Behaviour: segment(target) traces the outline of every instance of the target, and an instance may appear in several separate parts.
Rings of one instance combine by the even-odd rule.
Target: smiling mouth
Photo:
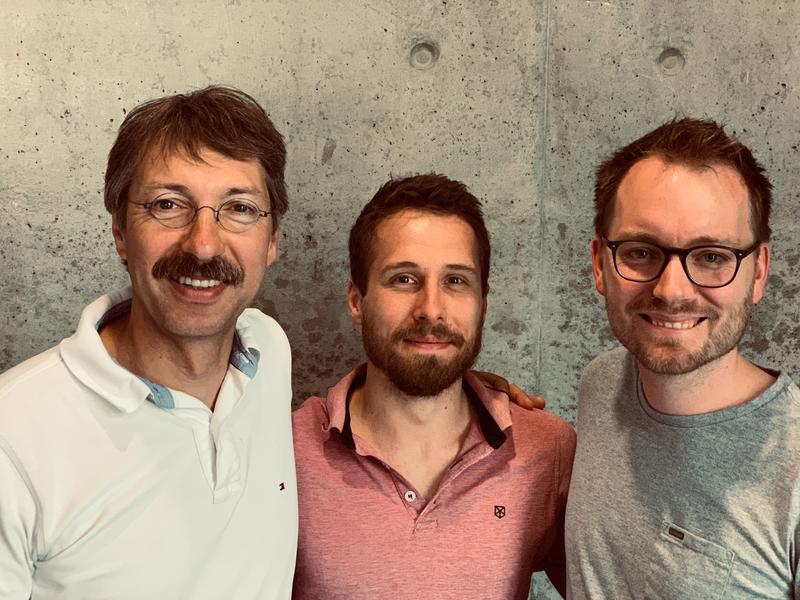
[[[706,317],[667,321],[663,320],[643,314],[641,316],[652,325],[663,328],[678,330],[686,330],[694,328],[702,322],[706,320]]]
[[[176,280],[179,284],[187,286],[194,288],[211,288],[219,286],[222,282],[220,280],[212,279],[195,279],[183,276],[176,278]]]

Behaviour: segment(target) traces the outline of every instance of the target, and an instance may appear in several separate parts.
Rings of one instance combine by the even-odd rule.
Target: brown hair
[[[248,94],[230,87],[211,86],[190,93],[169,96],[149,101],[134,108],[122,122],[115,142],[109,154],[106,172],[104,197],[106,209],[124,225],[129,189],[144,160],[156,150],[164,159],[180,151],[193,160],[200,160],[200,154],[205,148],[235,160],[258,160],[266,173],[265,183],[268,190],[274,229],[289,206],[284,179],[286,152],[283,138],[259,104]]]
[[[771,230],[769,224],[772,185],[764,174],[765,170],[755,159],[750,150],[735,138],[726,134],[721,126],[711,120],[685,118],[671,120],[617,151],[597,168],[595,187],[595,212],[594,223],[596,235],[606,236],[613,211],[613,203],[622,180],[635,163],[650,156],[656,156],[669,163],[680,164],[692,168],[703,168],[716,165],[728,166],[738,172],[747,188],[751,207],[751,226],[758,242],[766,242],[770,240]]]
[[[383,185],[361,212],[350,232],[349,249],[351,279],[362,295],[366,294],[369,268],[372,260],[375,231],[380,223],[398,212],[409,209],[429,212],[440,215],[451,215],[460,218],[470,226],[475,234],[483,295],[488,292],[488,279],[491,252],[489,235],[485,225],[480,201],[469,192],[465,184],[437,174],[425,174],[390,180]]]

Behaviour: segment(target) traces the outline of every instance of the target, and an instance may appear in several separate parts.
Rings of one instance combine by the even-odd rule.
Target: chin
[[[650,352],[631,350],[641,366],[658,375],[682,375],[690,373],[699,369],[706,365],[719,359],[721,355],[711,355],[705,348],[695,353],[685,352]]]

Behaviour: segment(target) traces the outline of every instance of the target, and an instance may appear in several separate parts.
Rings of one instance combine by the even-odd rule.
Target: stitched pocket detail
[[[642,597],[648,600],[686,598],[702,598],[708,600],[721,599],[725,597],[736,556],[732,550],[693,533],[687,529],[664,520],[661,525],[658,536],[654,544]]]

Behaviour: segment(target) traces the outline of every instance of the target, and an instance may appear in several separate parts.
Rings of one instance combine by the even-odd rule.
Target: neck
[[[131,312],[107,324],[100,332],[100,337],[110,355],[121,365],[133,373],[159,384],[195,396],[212,410],[219,390],[226,373],[233,342],[233,332],[211,338],[176,338],[163,332],[156,324],[147,321],[133,304]]]
[[[678,375],[665,375],[652,372],[639,364],[639,369],[643,390],[649,406],[662,413],[672,415],[693,415],[709,413],[745,403],[755,398],[766,390],[776,379],[743,357],[736,348],[731,352],[689,373]]]
[[[397,389],[380,370],[369,364],[365,384],[351,395],[350,414],[352,431],[376,450],[380,456],[411,482],[425,498],[430,499],[435,491],[445,471],[458,455],[472,419],[468,400],[463,390],[460,378],[436,396],[424,397],[410,396]]]

